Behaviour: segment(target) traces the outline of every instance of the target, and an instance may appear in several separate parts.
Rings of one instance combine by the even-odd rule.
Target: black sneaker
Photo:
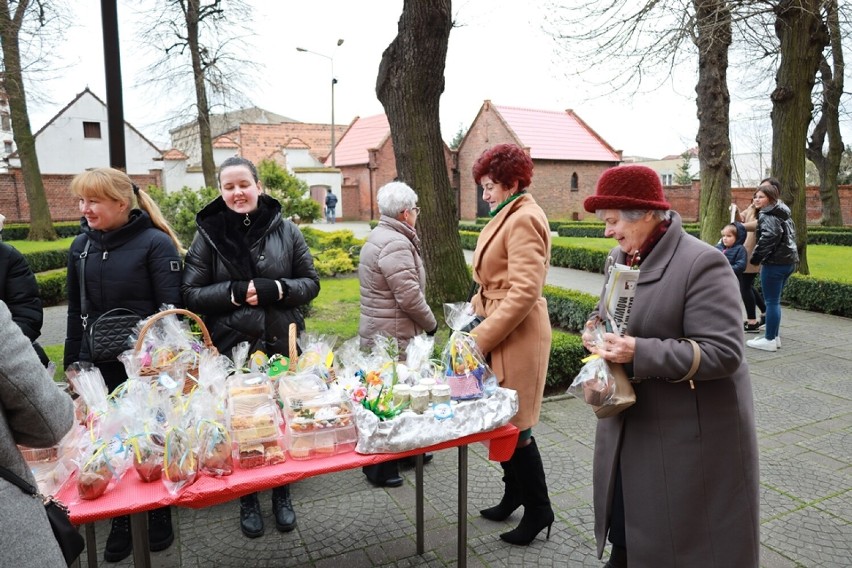
[[[761,323],[756,323],[752,324],[748,322],[744,322],[744,331],[747,333],[759,333],[761,327]]]

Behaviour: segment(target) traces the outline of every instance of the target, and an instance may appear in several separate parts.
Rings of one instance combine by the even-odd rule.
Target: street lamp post
[[[300,47],[296,47],[296,50],[300,52],[309,53],[322,57],[330,61],[331,69],[331,166],[336,168],[335,151],[335,107],[334,88],[337,81],[334,72],[334,53],[331,56]],[[344,40],[342,39],[338,39],[335,49],[343,44]]]

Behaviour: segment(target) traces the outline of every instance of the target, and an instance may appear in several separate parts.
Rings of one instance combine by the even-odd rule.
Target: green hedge
[[[31,252],[23,254],[29,266],[34,273],[43,272],[67,267],[68,254],[69,249],[51,250]]]
[[[43,307],[52,306],[61,304],[67,301],[66,272],[66,268],[42,272],[36,274],[36,279],[39,290],[39,295],[42,301]]]
[[[583,346],[581,337],[554,329],[552,337],[552,343],[546,379],[546,386],[551,387],[561,387],[568,388],[579,371],[583,364],[581,360],[588,355]]]
[[[818,279],[810,276],[793,273],[782,291],[782,302],[795,308],[846,317],[852,317],[852,285],[837,281]]]
[[[543,295],[547,300],[550,319],[552,326],[568,331],[577,333],[581,332],[589,315],[597,306],[598,298],[590,294],[554,286],[546,285],[543,291]]]
[[[9,241],[14,240],[26,240],[29,232],[29,224],[9,224],[5,225],[2,231],[3,240]],[[64,238],[76,236],[80,231],[80,225],[79,221],[71,221],[69,222],[54,222],[53,225],[59,238]]]

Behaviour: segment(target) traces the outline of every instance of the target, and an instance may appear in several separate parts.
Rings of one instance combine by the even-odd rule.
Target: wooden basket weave
[[[190,311],[182,309],[169,309],[157,313],[151,316],[140,329],[134,350],[138,355],[144,346],[144,341],[146,333],[152,328],[157,321],[169,315],[182,315],[193,319],[198,325],[202,333],[202,337],[205,348],[217,354],[218,352],[211,339],[208,329],[200,317],[196,314]],[[184,394],[189,393],[196,385],[196,380],[198,373],[198,367],[187,368],[183,390]],[[139,376],[157,376],[167,368],[165,367],[153,365],[148,367],[141,367],[139,371]]]
[[[289,373],[294,374],[298,372],[297,369],[298,357],[297,340],[298,332],[296,323],[291,323],[289,326]],[[336,380],[336,375],[333,368],[329,368],[328,371],[330,381]]]

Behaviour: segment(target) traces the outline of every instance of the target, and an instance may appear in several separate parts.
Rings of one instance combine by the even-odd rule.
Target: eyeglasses
[[[413,207],[408,210],[418,215],[420,214],[421,208],[417,206]]]

